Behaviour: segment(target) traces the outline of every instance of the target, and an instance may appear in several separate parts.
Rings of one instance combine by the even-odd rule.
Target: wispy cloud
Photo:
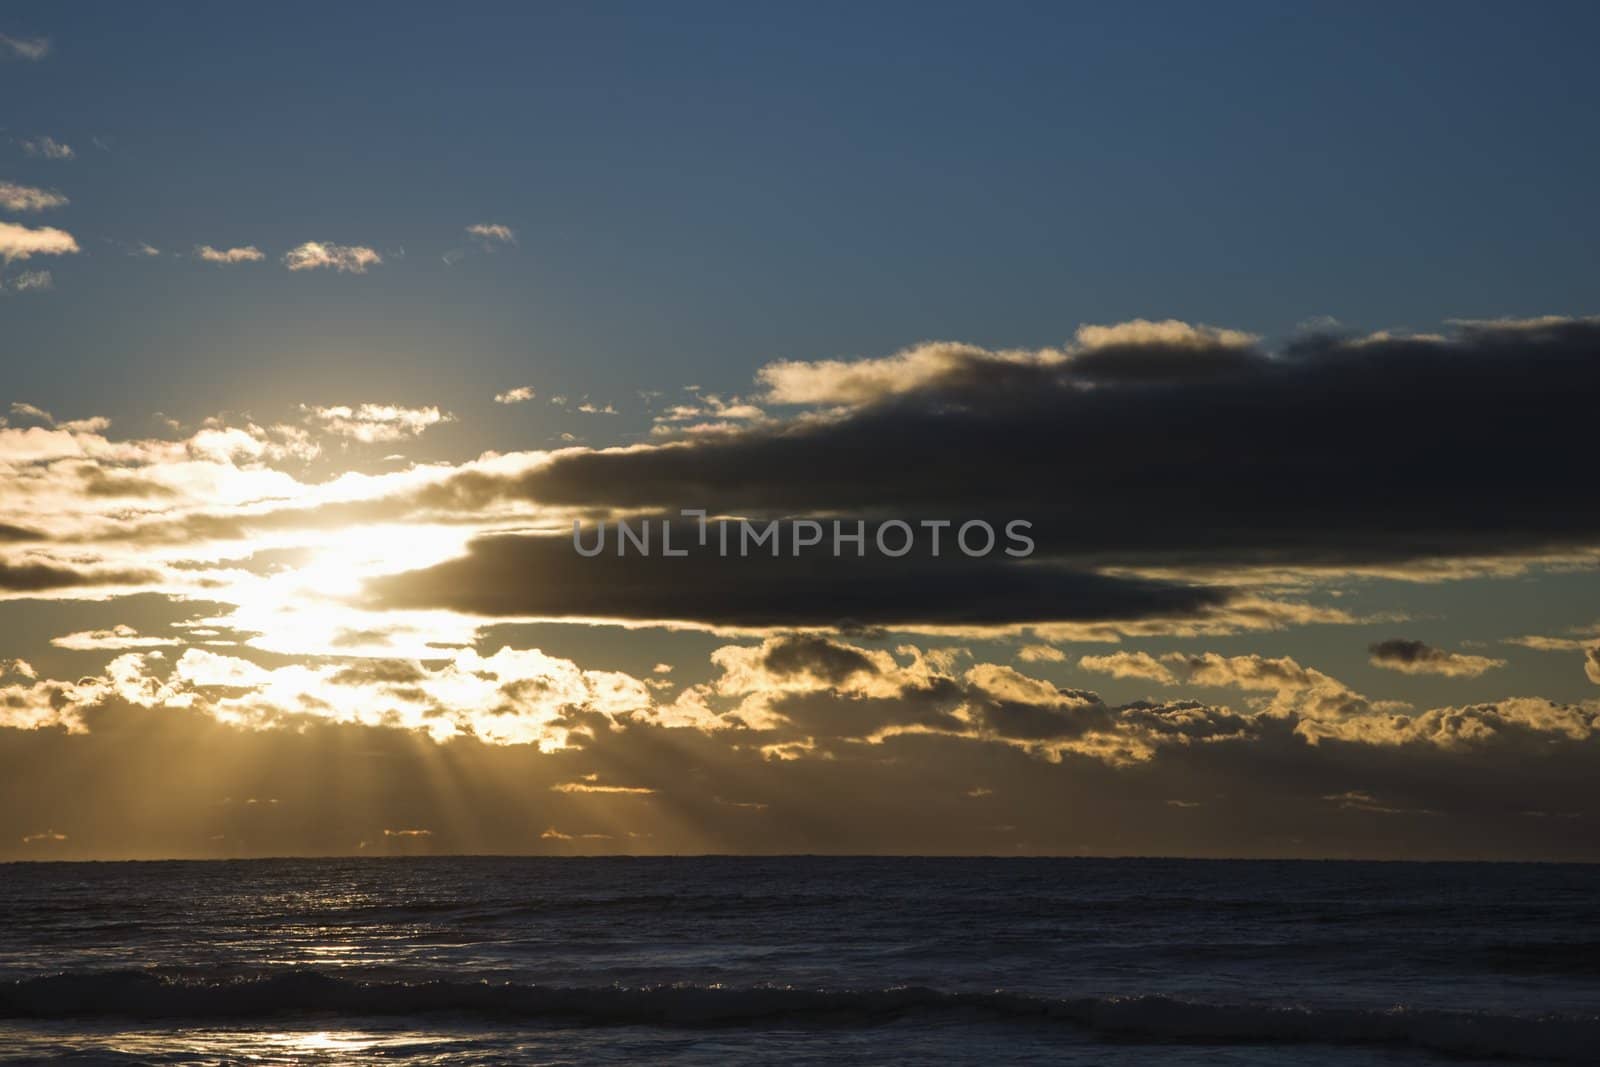
[[[69,201],[67,197],[57,192],[7,181],[0,181],[0,206],[12,211],[36,212],[67,205]]]
[[[602,784],[598,780],[598,774],[585,775],[582,780],[555,784],[550,787],[553,792],[576,794],[653,795],[657,790],[649,787]]]
[[[34,255],[52,255],[71,254],[79,251],[79,247],[74,237],[66,231],[50,227],[31,228],[13,223],[0,221],[0,258],[7,262],[27,259]]]
[[[51,53],[51,41],[45,37],[15,37],[0,33],[0,55],[9,52],[13,57],[31,61],[42,60]]]
[[[505,225],[497,223],[481,223],[468,226],[465,232],[470,236],[477,239],[487,248],[499,244],[515,245],[517,240],[514,230]]]
[[[534,399],[536,394],[532,386],[521,386],[496,394],[494,398],[495,402],[504,405],[511,405],[523,403]]]
[[[34,138],[21,140],[21,146],[26,154],[33,157],[57,160],[69,160],[75,158],[76,153],[70,145],[60,142],[47,135]]]
[[[53,638],[50,643],[57,647],[75,651],[122,650],[176,646],[181,642],[175,639],[141,635],[136,629],[125,624],[117,624],[107,629],[76,632]]]
[[[194,254],[198,259],[208,262],[223,264],[235,264],[245,262],[256,262],[264,259],[264,254],[253,245],[223,249],[219,249],[209,245],[196,246]]]
[[[304,243],[290,250],[283,258],[284,265],[291,271],[299,271],[328,268],[341,272],[365,273],[368,267],[381,264],[383,260],[377,251],[369,247],[356,245],[349,246],[311,241]]]
[[[306,421],[328,433],[365,443],[393,441],[417,436],[433,425],[454,420],[453,416],[434,406],[411,408],[394,405],[366,403],[358,405],[317,406],[301,405]]]
[[[31,403],[17,401],[10,404],[10,413],[16,417],[38,420],[50,426],[55,426],[55,419],[51,413]]]
[[[51,271],[47,270],[20,271],[9,283],[9,288],[18,292],[37,291],[51,288],[53,284],[53,276]]]

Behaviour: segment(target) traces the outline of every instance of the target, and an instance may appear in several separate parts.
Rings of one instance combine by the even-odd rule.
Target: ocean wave
[[[1600,1045],[1600,1017],[1531,1017],[1399,1008],[1385,1011],[1203,1003],[1158,996],[1051,998],[1011,993],[948,992],[919,987],[855,990],[677,985],[641,987],[564,988],[522,984],[438,980],[407,982],[358,981],[314,971],[298,971],[217,981],[167,978],[140,971],[73,972],[0,983],[0,1019],[132,1018],[142,1020],[245,1020],[293,1017],[470,1016],[506,1022],[548,1022],[584,1026],[753,1027],[776,1024],[857,1027],[921,1018],[932,1022],[1069,1026],[1128,1039],[1154,1041],[1406,1046],[1458,1055],[1587,1060]]]

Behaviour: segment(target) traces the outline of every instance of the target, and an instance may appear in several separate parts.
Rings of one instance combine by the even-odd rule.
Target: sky
[[[405,853],[826,852],[1600,859],[1600,510],[1590,486],[1592,400],[1600,383],[1600,227],[1592,4],[1271,5],[577,5],[161,7],[14,3],[0,18],[0,860]],[[781,554],[720,555],[684,509],[777,531]],[[619,519],[654,527],[656,554],[617,555]],[[993,552],[967,554],[951,538],[973,520],[1001,533]],[[612,535],[597,557],[576,551],[573,523]],[[876,539],[894,521],[914,535],[903,556]],[[1027,555],[1005,555],[1011,521],[1026,522]],[[830,553],[832,523],[865,539]],[[662,521],[688,557],[662,554]],[[813,521],[822,546],[791,547]]]

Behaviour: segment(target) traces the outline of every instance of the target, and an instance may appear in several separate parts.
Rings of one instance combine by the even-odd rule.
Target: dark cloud
[[[30,529],[7,523],[0,522],[0,542],[16,542],[42,540],[43,536],[40,532]]]
[[[343,685],[368,685],[372,684],[411,685],[423,679],[426,675],[419,665],[412,661],[375,659],[371,660],[359,660],[331,675],[328,681]]]
[[[788,554],[791,540],[785,527],[783,556],[722,557],[702,550],[685,558],[605,554],[592,558],[579,557],[570,536],[493,536],[473,541],[467,556],[426,569],[375,581],[368,586],[373,600],[382,607],[445,607],[484,615],[672,620],[757,627],[890,625],[915,623],[967,625],[1202,616],[1227,604],[1228,590],[1101,575],[996,555],[973,559],[947,549],[936,559],[926,549],[898,559],[877,555],[832,557],[826,544],[797,557]],[[684,525],[672,536],[676,545],[693,544],[692,526]]]
[[[1433,647],[1420,640],[1393,638],[1370,644],[1368,650],[1372,665],[1407,673],[1475,677],[1497,667],[1504,666],[1505,661],[1479,656],[1456,653]]]
[[[14,564],[0,562],[0,590],[19,592],[37,592],[56,589],[97,586],[138,585],[155,581],[158,577],[154,572],[122,569],[104,569],[78,570],[53,564],[35,562]]]
[[[573,835],[606,833],[617,843],[588,846],[599,851],[992,853],[998,851],[1237,856],[1600,859],[1592,822],[1600,816],[1593,785],[1600,760],[1594,741],[1547,743],[1511,753],[1492,745],[1374,745],[1326,739],[1313,746],[1294,734],[1292,720],[1235,715],[1203,705],[1132,705],[1118,713],[1189,738],[1162,746],[1150,762],[1121,767],[1069,752],[1056,764],[1013,745],[976,742],[951,727],[825,747],[826,758],[773,759],[761,751],[762,732],[666,729],[637,718],[586,717],[580,747],[545,753],[532,745],[494,746],[467,739],[439,746],[406,731],[313,721],[293,730],[241,730],[176,707],[158,715],[115,705],[89,711],[90,733],[0,730],[0,857],[28,858],[20,837],[48,826],[67,836],[65,855],[83,858],[349,853],[387,828],[430,828],[436,852],[530,853],[546,849],[539,835],[552,824]],[[885,722],[937,722],[954,695],[896,703],[810,695],[785,706],[796,718],[786,730],[858,736]],[[651,796],[556,792],[552,787],[589,776],[653,791]],[[1375,798],[1375,811],[1323,799],[1358,794]],[[276,807],[241,803],[248,796],[281,798]],[[1166,802],[1176,796],[1199,806],[1179,809]],[[173,759],[173,753],[196,751],[204,760]],[[1244,738],[1232,737],[1247,717],[1253,724]]]
[[[83,492],[92,497],[164,498],[176,496],[175,491],[168,486],[135,473],[104,469],[94,464],[84,464],[78,469]]]
[[[805,674],[821,679],[832,685],[837,685],[857,673],[877,674],[877,668],[867,656],[858,649],[814,635],[796,635],[769,645],[763,656],[762,664],[771,673],[782,676]]]
[[[1590,546],[1600,539],[1600,496],[1588,491],[1573,462],[1591,450],[1592,397],[1600,394],[1600,321],[1465,325],[1451,339],[1312,337],[1271,359],[1233,345],[1202,352],[1136,342],[1107,346],[1054,365],[960,359],[916,389],[873,396],[841,417],[783,422],[687,443],[568,455],[521,477],[501,479],[474,473],[436,491],[440,499],[471,505],[502,495],[571,506],[652,508],[705,507],[728,514],[848,513],[912,518],[994,515],[1032,519],[1042,554],[1118,561],[1354,564]]]
[[[1377,661],[1406,664],[1434,661],[1448,657],[1448,653],[1430,646],[1419,640],[1395,638],[1373,643],[1368,650],[1373,660]]]

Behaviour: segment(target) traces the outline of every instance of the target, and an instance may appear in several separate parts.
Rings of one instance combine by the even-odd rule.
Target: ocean
[[[557,1064],[650,1063],[1448,1064],[1600,1058],[1600,865],[953,858],[431,858],[0,864],[0,1063],[206,1064],[221,1063]]]

